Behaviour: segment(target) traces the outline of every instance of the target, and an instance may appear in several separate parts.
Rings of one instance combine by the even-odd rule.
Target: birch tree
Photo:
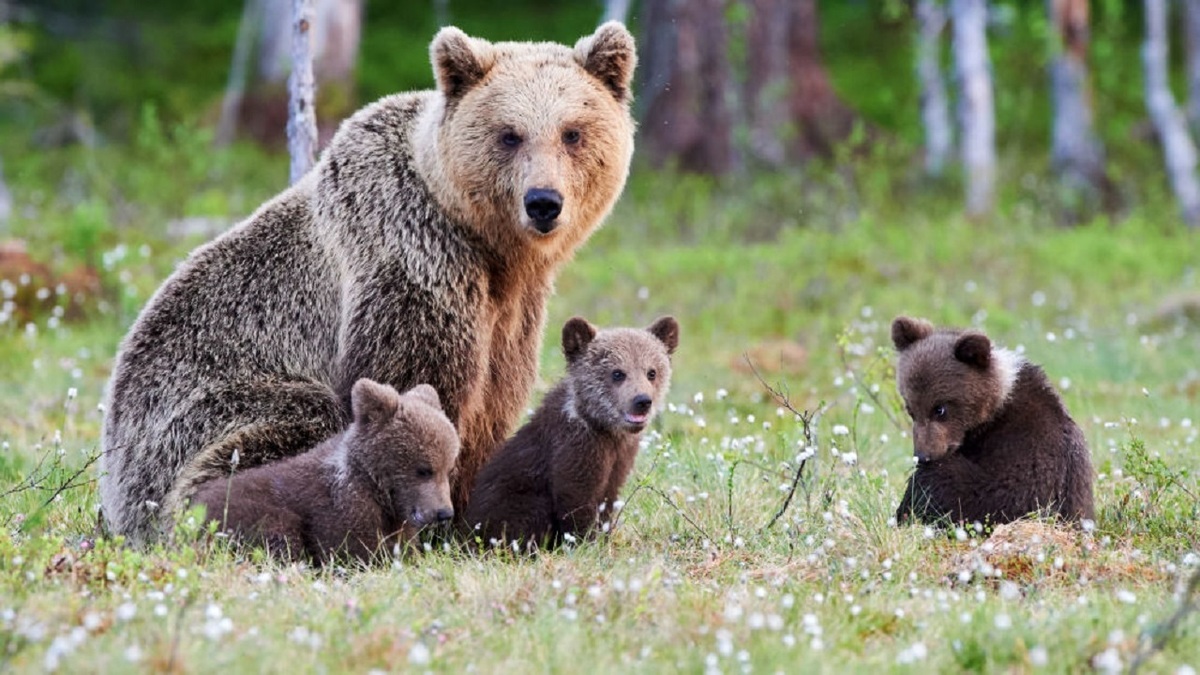
[[[315,161],[318,138],[314,103],[316,86],[313,71],[313,62],[311,29],[315,13],[312,0],[293,0],[293,36],[292,71],[289,81],[288,145],[290,158],[290,183],[294,184],[311,168]]]
[[[630,6],[632,0],[604,0],[604,12],[602,16],[601,23],[609,21],[618,21],[626,24]]]
[[[856,119],[854,112],[836,95],[824,65],[819,45],[819,22],[817,0],[786,0],[789,10],[787,39],[791,118],[797,128],[793,145],[793,153],[800,158],[816,155],[830,156],[838,143],[846,139],[853,130]]]
[[[1047,0],[1047,9],[1051,22],[1052,57],[1050,66],[1051,94],[1053,105],[1052,140],[1052,162],[1066,189],[1073,193],[1079,193],[1093,201],[1108,189],[1103,147],[1095,134],[1087,62],[1089,34],[1089,0]]]
[[[915,9],[917,24],[916,67],[920,88],[920,102],[925,151],[924,163],[926,174],[933,176],[941,176],[953,150],[953,131],[947,94],[941,66],[941,38],[946,22],[945,8],[941,0],[918,0]]]
[[[744,114],[748,132],[749,154],[756,160],[771,166],[782,166],[787,159],[786,138],[795,134],[789,119],[788,42],[789,0],[749,0],[749,12],[746,28],[746,75],[743,98]]]
[[[1200,0],[1181,0],[1183,8],[1184,26],[1184,38],[1186,54],[1186,72],[1188,97],[1187,106],[1187,115],[1193,131],[1200,132]]]
[[[1145,73],[1145,92],[1148,111],[1162,148],[1168,177],[1181,209],[1183,218],[1187,224],[1194,227],[1200,224],[1200,187],[1196,175],[1196,147],[1189,133],[1183,113],[1178,109],[1169,85],[1168,72],[1167,0],[1145,0],[1145,16],[1146,34],[1143,49],[1143,58]]]
[[[968,215],[977,216],[989,213],[993,208],[996,175],[994,101],[993,88],[986,36],[987,8],[985,0],[951,0],[950,5],[953,29],[953,47],[959,96],[959,116],[961,128],[962,161],[966,180],[966,204]]]

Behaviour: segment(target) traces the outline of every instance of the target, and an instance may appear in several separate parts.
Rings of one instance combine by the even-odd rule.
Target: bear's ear
[[[483,40],[472,38],[456,27],[450,26],[441,29],[433,39],[430,49],[431,59],[438,88],[448,100],[458,99],[485,76],[494,63],[494,54],[491,44]]]
[[[593,34],[579,39],[574,47],[575,59],[590,74],[597,78],[612,94],[618,102],[627,103],[631,100],[629,89],[636,65],[637,59],[634,38],[622,23],[615,21],[610,21],[600,25]]]
[[[562,330],[562,345],[564,354],[568,363],[572,363],[583,355],[596,334],[596,328],[591,324],[581,317],[576,316],[567,321]]]
[[[992,346],[990,340],[985,335],[975,332],[968,332],[959,337],[955,344],[954,353],[956,359],[965,364],[982,370],[988,368],[991,361]]]
[[[438,393],[434,387],[428,384],[418,384],[403,395],[416,399],[427,405],[441,410],[442,407]]]
[[[399,395],[395,389],[388,385],[379,383],[367,378],[361,378],[353,386],[351,394],[351,404],[355,424],[374,426],[391,420],[396,414],[399,402]]]
[[[935,331],[932,324],[922,319],[916,319],[905,316],[899,316],[892,323],[892,338],[895,348],[899,351],[903,351],[914,343],[927,337]]]
[[[669,355],[673,354],[678,345],[679,339],[679,324],[673,316],[665,316],[658,319],[646,329],[650,333],[662,342],[666,347]]]

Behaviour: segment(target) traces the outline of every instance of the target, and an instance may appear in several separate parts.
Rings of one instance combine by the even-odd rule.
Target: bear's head
[[[455,428],[444,413],[437,393],[430,385],[421,384],[402,394],[390,386],[364,378],[356,382],[351,391],[353,421],[345,438],[345,455],[354,477],[369,481],[380,505],[390,517],[413,530],[429,525],[449,522],[454,513],[450,495],[450,480],[459,452],[459,438]]]
[[[675,319],[669,316],[658,319],[646,329],[620,328],[598,330],[583,318],[573,317],[563,326],[562,341],[572,391],[569,405],[573,406],[572,414],[582,417],[597,428],[640,433],[659,409],[670,384],[671,370],[670,357],[678,346],[679,326]]]
[[[994,347],[986,335],[979,332],[935,328],[927,321],[900,316],[892,323],[892,338],[899,355],[896,371],[898,388],[913,423],[914,456],[922,463],[935,461],[958,449],[969,432],[994,418],[1008,398],[1023,362],[1014,352]]]
[[[634,125],[630,112],[630,85],[636,62],[634,39],[622,24],[609,21],[571,47],[552,43],[489,42],[468,36],[456,27],[444,27],[431,43],[431,59],[440,96],[424,120],[418,147],[419,165],[440,204],[493,243],[497,250],[509,251],[522,244],[530,244],[553,261],[568,256],[602,222],[624,187],[632,154]]]

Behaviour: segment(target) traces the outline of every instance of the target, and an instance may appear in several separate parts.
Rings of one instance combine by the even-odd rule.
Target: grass
[[[119,339],[161,278],[198,240],[162,235],[159,219],[198,215],[227,218],[253,207],[283,175],[223,174],[226,160],[178,169],[222,199],[181,201],[179,180],[154,188],[153,175],[179,163],[152,140],[131,172],[105,173],[102,158],[80,163],[85,189],[120,207],[98,214],[52,196],[14,230],[62,271],[83,260],[99,260],[103,291],[81,323],[38,315],[32,330],[9,321],[0,329],[0,669],[168,672],[438,670],[648,671],[1111,670],[1128,666],[1179,604],[1179,592],[1198,565],[1200,339],[1195,318],[1159,312],[1168,297],[1200,295],[1195,235],[1176,228],[1169,201],[1068,230],[1054,225],[1042,191],[1009,186],[1000,216],[983,223],[961,218],[953,185],[921,193],[894,163],[732,180],[727,183],[638,172],[616,214],[563,272],[551,305],[540,392],[562,373],[556,329],[574,313],[604,325],[641,325],[672,312],[683,324],[672,393],[628,483],[622,521],[610,537],[532,559],[439,550],[368,569],[307,570],[237,554],[194,522],[182,521],[175,544],[138,552],[97,534],[95,473],[104,386]],[[982,329],[1046,367],[1088,437],[1097,471],[1098,523],[1087,533],[1034,523],[992,536],[891,525],[912,455],[891,376],[888,324],[900,312]],[[1189,613],[1145,664],[1155,673],[1200,666],[1198,620]],[[23,195],[54,171],[49,158],[14,167],[14,190]],[[783,390],[796,410],[820,411],[807,442],[803,424],[766,387]],[[781,512],[804,445],[816,446],[787,509]],[[75,248],[63,248],[61,231],[96,224]],[[764,382],[747,367],[751,354]]]

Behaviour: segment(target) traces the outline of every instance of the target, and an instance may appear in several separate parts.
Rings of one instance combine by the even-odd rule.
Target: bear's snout
[[[436,515],[436,521],[440,524],[450,521],[454,515],[454,508],[442,508],[437,510]]]
[[[652,404],[652,399],[647,394],[640,394],[633,399],[631,407],[634,413],[644,415],[650,411]]]
[[[556,189],[534,188],[527,191],[524,197],[524,204],[526,213],[533,222],[535,229],[544,234],[551,232],[556,226],[555,219],[561,214],[563,203],[563,197]]]

